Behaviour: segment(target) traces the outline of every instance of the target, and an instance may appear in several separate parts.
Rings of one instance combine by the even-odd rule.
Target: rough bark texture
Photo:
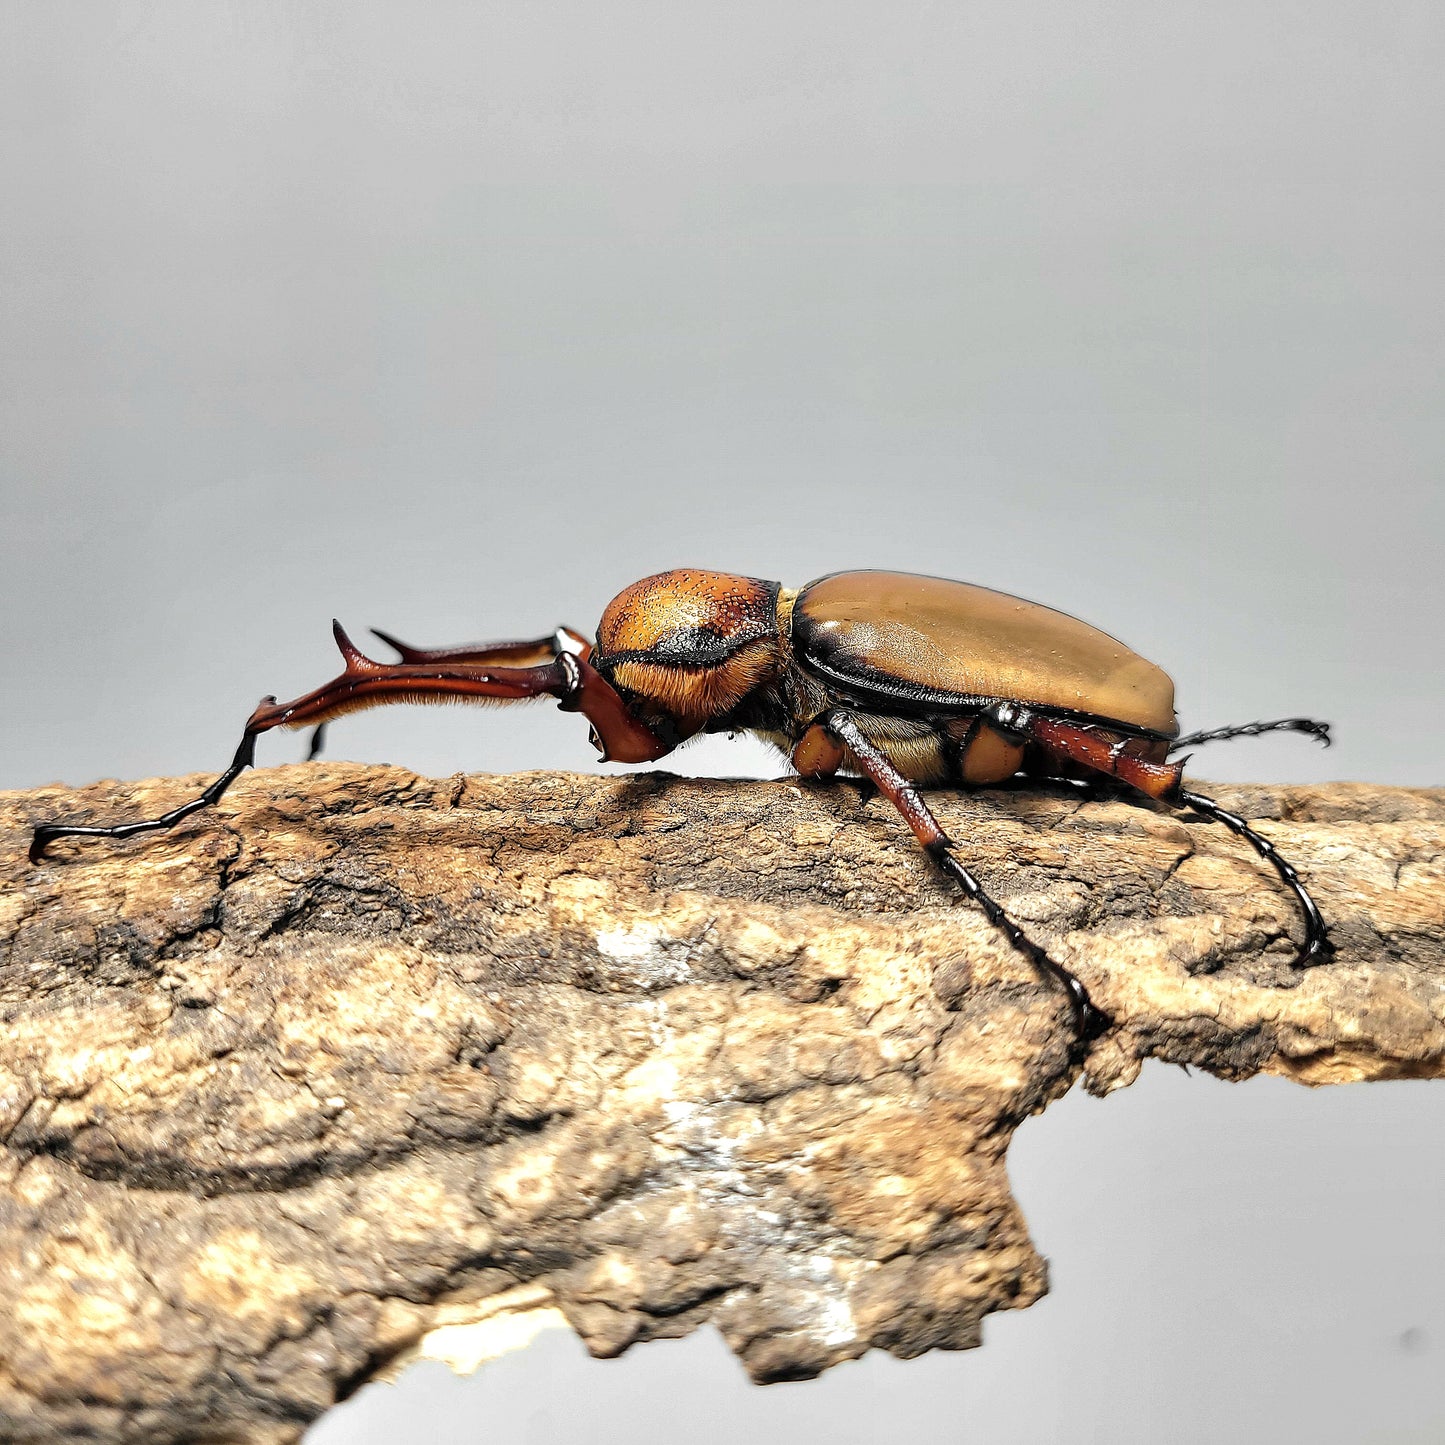
[[[250,773],[217,808],[168,833],[117,844],[65,841],[35,870],[23,858],[32,821],[151,815],[192,792],[194,779],[0,795],[0,1430],[4,1440],[291,1441],[340,1394],[464,1324],[559,1310],[598,1355],[714,1321],[758,1381],[810,1375],[876,1345],[900,1355],[979,1344],[982,1316],[1035,1301],[1047,1280],[1004,1172],[1011,1131],[1078,1078],[1064,1005],[969,905],[955,902],[886,804],[847,784],[688,782],[661,775],[419,778],[402,770],[333,764]],[[1298,863],[1331,924],[1338,962],[1300,975],[1290,968],[1296,908],[1271,871],[1221,826],[1044,788],[935,798],[989,888],[1083,979],[1118,1025],[1091,1049],[1085,1082],[1100,1092],[1128,1083],[1149,1055],[1240,1078],[1264,1069],[1311,1084],[1445,1073],[1445,792],[1334,785],[1218,789]]]

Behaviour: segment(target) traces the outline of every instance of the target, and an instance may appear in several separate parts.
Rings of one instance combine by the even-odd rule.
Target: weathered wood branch
[[[469,1322],[526,1322],[559,1310],[599,1355],[715,1322],[757,1380],[809,1375],[875,1346],[903,1355],[979,1344],[982,1316],[1037,1300],[1046,1278],[1003,1170],[1012,1130],[1076,1080],[1065,1006],[983,920],[936,878],[889,808],[853,787],[542,774],[427,780],[395,768],[318,764],[249,774],[217,808],[168,833],[118,845],[67,841],[38,869],[23,858],[33,821],[151,815],[189,794],[193,779],[0,795],[0,1429],[5,1440],[296,1440],[307,1421],[388,1363],[442,1348]],[[1274,875],[1225,829],[1146,808],[1036,789],[936,798],[945,823],[995,894],[1080,976],[1117,1024],[1089,1053],[1085,1082],[1099,1092],[1128,1083],[1151,1055],[1238,1079],[1263,1069],[1309,1083],[1445,1074],[1445,792],[1337,785],[1221,788],[1219,798],[1262,824],[1307,876],[1341,950],[1333,965],[1292,971],[1295,906]]]

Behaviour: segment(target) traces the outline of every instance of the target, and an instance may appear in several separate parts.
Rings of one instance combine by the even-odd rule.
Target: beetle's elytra
[[[564,710],[584,713],[603,759],[634,763],[656,760],[702,732],[748,730],[776,743],[804,777],[830,777],[841,770],[866,776],[896,806],[924,848],[1042,973],[1066,989],[1081,1038],[1107,1025],[1080,982],[1024,933],[964,866],[919,791],[918,784],[987,785],[1016,775],[1106,782],[1216,819],[1250,842],[1292,889],[1305,915],[1305,937],[1296,964],[1319,963],[1332,952],[1322,918],[1295,871],[1264,837],[1210,799],[1183,789],[1180,748],[1205,741],[1284,730],[1306,732],[1329,744],[1328,725],[1298,717],[1179,736],[1169,675],[1115,639],[1067,614],[995,591],[945,579],[882,571],[838,572],[795,591],[758,578],[679,568],[634,582],[606,606],[594,642],[567,627],[539,640],[420,650],[376,632],[402,659],[388,664],[369,659],[333,624],[346,669],[329,683],[287,704],[266,697],[251,715],[230,767],[203,794],[158,818],[104,827],[55,823],[37,826],[29,855],[37,863],[56,838],[78,835],[117,837],[168,827],[215,800],[254,759],[255,738],[271,728],[314,726],[313,756],[326,723],[346,712],[383,703],[465,699],[499,701],[554,696]]]

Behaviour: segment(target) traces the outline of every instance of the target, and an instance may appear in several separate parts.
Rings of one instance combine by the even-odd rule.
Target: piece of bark
[[[151,816],[194,792],[197,779],[0,794],[0,1436],[9,1441],[296,1441],[308,1421],[390,1363],[445,1350],[468,1322],[528,1328],[558,1310],[598,1355],[714,1322],[756,1380],[807,1376],[876,1346],[902,1356],[979,1344],[982,1316],[1039,1299],[1047,1276],[1007,1185],[1004,1154],[1015,1127],[1079,1077],[1064,999],[933,871],[889,806],[850,784],[691,782],[660,774],[421,778],[398,768],[316,764],[247,774],[219,805],[167,833],[116,843],[66,839],[35,869],[24,858],[33,822]],[[933,797],[943,822],[994,895],[1084,981],[1116,1026],[1089,1051],[1085,1084],[1100,1093],[1130,1082],[1150,1055],[1240,1079],[1263,1069],[1311,1084],[1445,1074],[1445,791],[1341,785],[1218,788],[1216,797],[1260,824],[1308,879],[1340,951],[1330,966],[1294,971],[1295,901],[1241,840],[1202,819],[1042,787]]]

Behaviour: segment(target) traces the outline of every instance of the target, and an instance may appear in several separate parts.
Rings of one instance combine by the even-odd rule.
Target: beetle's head
[[[643,716],[664,716],[682,739],[694,735],[710,722],[728,716],[749,693],[776,674],[780,657],[777,616],[778,583],[705,570],[677,569],[647,577],[623,590],[607,607],[599,625],[593,663]]]

